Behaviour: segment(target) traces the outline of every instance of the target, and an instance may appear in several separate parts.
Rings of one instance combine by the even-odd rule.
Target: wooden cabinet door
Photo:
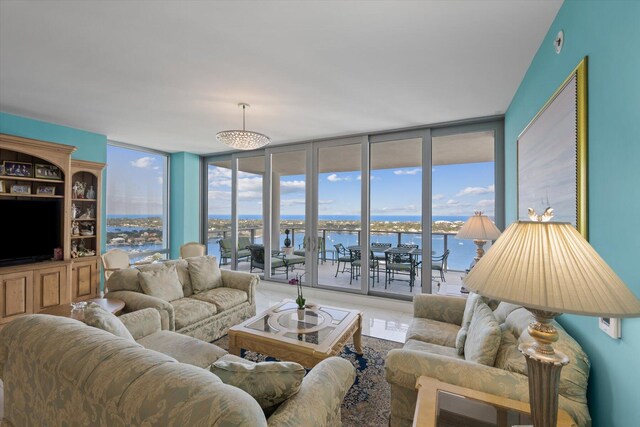
[[[97,260],[91,260],[93,261],[79,262],[74,262],[72,270],[72,299],[74,302],[97,297],[99,273]]]
[[[67,266],[59,266],[35,270],[34,273],[34,310],[36,313],[44,309],[52,307],[61,304],[69,303],[70,295],[67,279]]]
[[[7,323],[16,318],[22,315],[33,313],[33,271],[24,271],[22,272],[10,273],[0,275],[0,324]]]

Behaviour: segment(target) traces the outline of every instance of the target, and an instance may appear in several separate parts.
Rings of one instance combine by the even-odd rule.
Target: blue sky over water
[[[433,192],[433,216],[469,216],[476,210],[482,210],[490,216],[494,215],[494,162],[489,162],[436,166],[432,168]],[[371,174],[371,214],[376,216],[421,215],[422,168],[410,167],[374,170]],[[361,177],[360,171],[325,173],[319,175],[319,215],[358,215],[360,211],[360,199]],[[231,170],[214,166],[209,166],[209,214],[229,215],[231,207]],[[281,215],[304,215],[305,205],[305,177],[301,175],[280,177],[281,195]],[[262,211],[262,176],[240,172],[239,177],[239,215],[260,215]]]

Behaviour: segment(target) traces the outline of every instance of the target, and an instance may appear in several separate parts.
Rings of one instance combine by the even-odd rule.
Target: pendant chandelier
[[[243,125],[242,130],[229,130],[218,132],[216,135],[217,140],[235,149],[246,150],[250,150],[259,148],[269,144],[271,141],[269,137],[260,133],[245,130],[245,109],[251,105],[244,103],[239,103],[238,106],[243,108]]]

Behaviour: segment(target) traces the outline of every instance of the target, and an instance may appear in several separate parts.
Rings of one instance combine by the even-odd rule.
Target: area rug
[[[358,356],[355,352],[352,344],[348,344],[341,353],[341,357],[351,362],[356,369],[356,379],[354,384],[348,392],[341,408],[343,427],[369,427],[388,426],[390,411],[390,385],[385,381],[384,368],[384,361],[388,352],[393,349],[402,347],[401,343],[365,336],[362,336],[363,356]],[[264,361],[272,361],[277,359],[249,351],[243,351],[243,358],[257,362]],[[228,335],[212,343],[228,351]]]

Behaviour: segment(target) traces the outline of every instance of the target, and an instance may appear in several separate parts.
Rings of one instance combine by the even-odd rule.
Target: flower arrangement
[[[297,297],[295,301],[298,306],[298,309],[304,309],[306,300],[303,296],[302,290],[301,277],[297,273],[295,278],[289,280],[289,284],[294,285],[296,285],[297,289]]]

